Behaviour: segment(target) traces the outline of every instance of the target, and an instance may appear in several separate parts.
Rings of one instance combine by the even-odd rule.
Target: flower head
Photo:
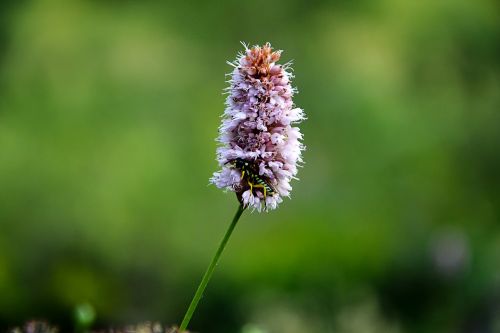
[[[289,196],[291,190],[290,181],[297,173],[297,163],[302,162],[301,152],[304,148],[300,141],[302,137],[300,130],[293,125],[305,119],[302,109],[294,107],[292,99],[296,89],[291,86],[290,80],[293,76],[290,71],[290,63],[279,65],[277,63],[281,55],[281,51],[274,51],[268,42],[263,46],[245,47],[245,52],[240,54],[234,62],[230,63],[234,68],[231,74],[230,85],[227,89],[226,107],[220,128],[218,140],[221,144],[217,151],[217,159],[222,169],[214,174],[210,181],[218,187],[234,191],[244,206],[250,206],[259,211],[276,208],[284,196]]]
[[[39,321],[33,320],[25,323],[25,324],[22,328],[16,327],[9,332],[13,333],[57,333],[60,331],[55,327],[54,327],[43,321]]]

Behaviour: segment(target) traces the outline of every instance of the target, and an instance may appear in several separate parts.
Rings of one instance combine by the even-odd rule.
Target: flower
[[[184,331],[180,332],[177,327],[170,327],[170,328],[162,326],[160,323],[154,322],[147,322],[136,325],[129,325],[125,327],[121,328],[114,328],[94,330],[93,329],[92,333],[189,333],[188,331]],[[59,329],[50,325],[43,321],[29,321],[21,328],[17,327],[9,331],[11,333],[58,333]]]
[[[39,321],[34,320],[30,321],[29,321],[21,328],[18,327],[11,330],[10,332],[13,333],[57,333],[59,330],[55,327],[54,327],[43,321]]]
[[[282,65],[277,64],[282,51],[275,51],[267,42],[264,46],[254,46],[250,48],[244,44],[245,52],[239,54],[235,62],[227,62],[234,68],[231,74],[230,85],[227,89],[226,107],[220,128],[218,140],[220,145],[217,151],[217,160],[222,169],[214,174],[210,181],[218,187],[235,192],[239,200],[245,207],[249,206],[259,211],[264,210],[275,209],[284,196],[290,196],[290,180],[296,176],[298,163],[302,162],[301,151],[305,148],[301,143],[302,135],[298,127],[294,127],[295,123],[302,121],[305,117],[303,110],[295,107],[292,98],[297,91],[291,85],[289,80],[293,77],[289,63]],[[249,164],[245,170],[238,167],[243,161]]]

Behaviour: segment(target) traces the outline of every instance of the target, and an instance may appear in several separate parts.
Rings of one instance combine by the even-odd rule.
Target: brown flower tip
[[[280,50],[274,52],[270,44],[271,43],[265,43],[262,47],[257,45],[248,50],[246,54],[241,63],[243,67],[242,68],[248,75],[258,77],[264,77],[270,75],[272,71],[278,71],[272,67],[280,58],[281,54]]]

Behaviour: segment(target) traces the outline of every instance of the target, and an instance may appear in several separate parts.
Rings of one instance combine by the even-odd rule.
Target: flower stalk
[[[179,332],[183,332],[187,327],[209,282],[222,253],[237,223],[245,208],[249,207],[260,212],[275,209],[282,200],[283,196],[290,196],[291,189],[290,180],[296,179],[297,169],[302,161],[301,153],[305,148],[302,143],[302,134],[296,124],[306,119],[303,110],[295,106],[292,97],[298,92],[291,84],[292,74],[289,62],[283,65],[277,64],[281,57],[281,51],[274,49],[267,43],[262,46],[256,45],[250,48],[244,44],[245,51],[239,54],[236,60],[228,63],[233,69],[227,90],[226,107],[219,130],[217,155],[220,171],[215,172],[209,181],[218,187],[235,193],[240,205],[201,281],[179,328]]]
[[[213,274],[214,270],[225,247],[237,223],[245,208],[244,206],[240,204],[236,213],[223,238],[204,275],[190,304],[181,324],[179,328],[179,332],[183,332],[187,327],[190,321],[193,314],[197,307],[199,302],[202,297],[205,290]]]

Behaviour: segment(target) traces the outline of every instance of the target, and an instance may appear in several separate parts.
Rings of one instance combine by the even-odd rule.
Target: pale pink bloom
[[[298,91],[290,85],[290,80],[293,76],[289,64],[277,65],[282,51],[274,51],[268,42],[263,46],[245,47],[244,53],[240,53],[237,59],[229,64],[234,67],[227,91],[226,107],[220,128],[218,140],[220,145],[217,151],[217,160],[222,169],[213,175],[211,182],[217,186],[235,192],[242,204],[260,211],[274,209],[282,202],[282,196],[289,196],[292,189],[289,182],[296,176],[298,163],[302,162],[301,152],[304,148],[301,142],[302,134],[295,124],[305,119],[303,110],[295,107],[291,97]],[[259,178],[266,182],[274,191],[265,196],[262,188],[254,187],[251,191],[249,182],[253,182],[247,177],[242,177],[242,172],[229,163],[237,158],[247,161],[252,165]]]

